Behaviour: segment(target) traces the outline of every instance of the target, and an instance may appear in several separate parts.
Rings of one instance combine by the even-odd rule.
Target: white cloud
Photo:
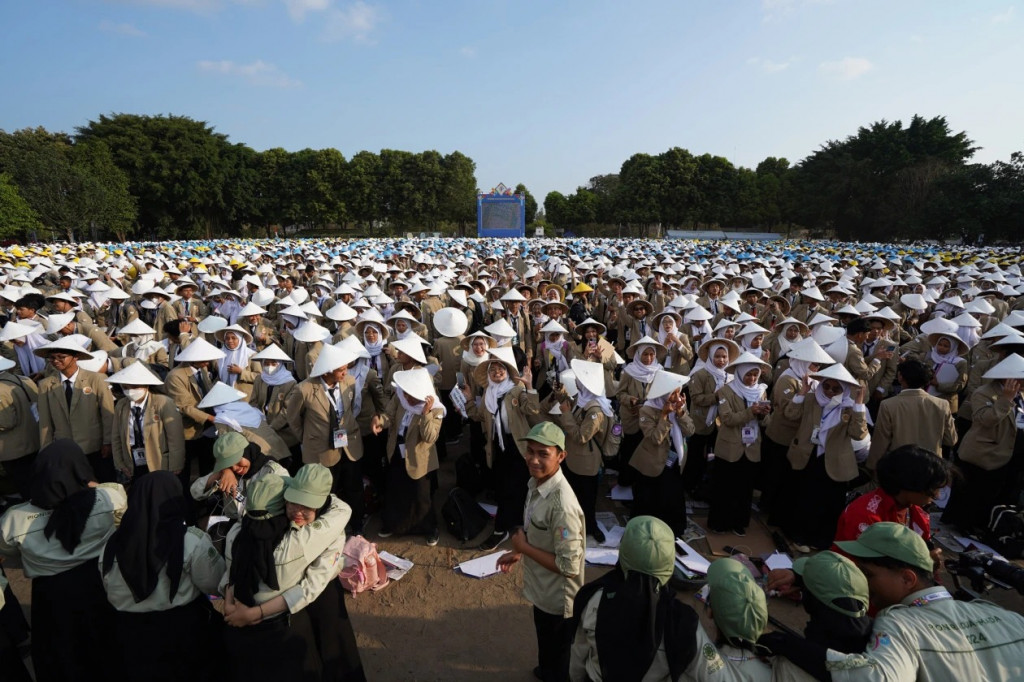
[[[827,75],[845,80],[853,80],[863,75],[873,69],[873,65],[868,59],[862,58],[847,57],[841,60],[821,62],[818,68],[819,72]]]
[[[477,54],[477,49],[472,46],[462,46],[459,51],[460,55],[467,58],[475,58]]]
[[[289,14],[294,21],[298,22],[302,22],[308,12],[321,12],[328,9],[330,5],[330,0],[283,0]]]
[[[210,13],[219,10],[223,7],[225,0],[121,0],[129,4],[158,7],[162,8],[186,10],[201,13]]]
[[[1013,20],[1015,8],[1010,6],[1004,11],[996,14],[991,17],[991,24],[1002,24],[1011,22]]]
[[[776,73],[785,70],[798,60],[791,58],[783,62],[776,62],[769,59],[758,57],[754,57],[747,60],[748,64],[756,67],[766,73]]]
[[[267,87],[290,88],[302,86],[301,82],[291,78],[275,65],[258,60],[248,64],[239,64],[229,60],[213,61],[197,61],[197,66],[201,71],[239,78],[244,80],[252,85]]]
[[[814,5],[831,4],[834,0],[762,0],[761,4],[763,15],[763,20],[767,22],[789,14],[801,7],[809,5]]]
[[[104,20],[99,25],[99,29],[104,32],[112,33],[134,37],[145,37],[147,34],[132,24],[128,23],[116,23],[108,20]]]
[[[325,39],[331,41],[337,41],[351,38],[357,42],[369,43],[373,42],[370,35],[380,21],[380,13],[378,9],[361,0],[357,0],[341,7],[329,11],[324,34]]]

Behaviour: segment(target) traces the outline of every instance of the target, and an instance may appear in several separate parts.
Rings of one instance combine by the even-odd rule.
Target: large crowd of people
[[[428,240],[311,240],[14,246],[0,252],[0,451],[6,510],[0,518],[0,556],[18,558],[33,591],[29,624],[0,570],[0,678],[31,679],[20,655],[29,632],[35,680],[117,679],[362,680],[365,676],[339,580],[345,543],[379,514],[376,535],[439,543],[438,469],[456,443],[458,484],[474,495],[486,490],[498,509],[480,550],[504,549],[500,569],[523,571],[524,597],[533,605],[541,680],[820,679],[1024,679],[1024,617],[992,606],[954,601],[939,581],[941,560],[928,513],[940,501],[943,522],[968,535],[987,526],[992,507],[1020,503],[1024,457],[1024,281],[1017,250],[783,242],[432,239]],[[765,590],[742,561],[716,558],[708,575],[711,633],[669,587],[676,539],[687,529],[687,500],[706,501],[708,532],[743,537],[757,514],[805,557],[768,579],[771,590],[802,593],[809,619],[804,638],[768,632]],[[617,566],[597,582],[584,585],[584,547],[606,540],[595,509],[605,470],[634,492]]]

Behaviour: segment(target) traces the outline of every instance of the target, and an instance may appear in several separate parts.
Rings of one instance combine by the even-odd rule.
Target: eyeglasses
[[[51,362],[63,362],[74,356],[63,354],[55,353],[50,355]]]

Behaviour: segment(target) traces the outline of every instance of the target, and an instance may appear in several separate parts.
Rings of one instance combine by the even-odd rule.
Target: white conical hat
[[[958,325],[960,327],[981,328],[982,324],[970,314],[965,312],[951,319],[951,321]]]
[[[447,293],[450,299],[463,307],[468,307],[468,302],[466,292],[461,289],[449,289]]]
[[[924,334],[944,333],[947,334],[956,334],[958,330],[958,325],[950,319],[935,317],[922,324],[919,330]]]
[[[669,395],[677,389],[683,388],[690,380],[690,377],[665,370],[657,370],[654,375],[647,396],[648,399],[655,399],[660,397]]]
[[[275,360],[279,362],[293,362],[294,360],[289,356],[275,343],[272,343],[261,351],[253,355],[251,359],[254,360]]]
[[[598,396],[604,397],[606,395],[605,390],[604,366],[600,363],[576,359],[571,360],[571,367],[576,377],[576,381],[592,393]]]
[[[273,292],[267,288],[261,288],[252,295],[251,300],[252,303],[258,306],[265,306],[271,304],[274,300]]]
[[[35,348],[32,352],[39,357],[47,357],[53,352],[59,352],[75,354],[80,359],[87,359],[92,358],[92,354],[77,343],[70,337],[64,337],[45,345]]]
[[[910,293],[908,294],[903,294],[900,298],[900,302],[909,309],[917,311],[922,311],[927,308],[928,304],[924,297],[920,294]]]
[[[769,333],[769,330],[755,322],[748,322],[743,328],[736,332],[736,338],[750,334],[764,334]]]
[[[1024,358],[1017,354],[1011,354],[984,373],[983,378],[987,380],[998,379],[1024,379]]]
[[[44,324],[45,331],[49,334],[56,334],[75,319],[75,313],[73,312],[51,315],[47,319]]]
[[[976,298],[965,305],[965,311],[971,313],[976,313],[980,314],[991,315],[995,313],[995,307],[984,298]]]
[[[299,305],[291,304],[284,308],[279,313],[279,315],[287,315],[301,319],[307,319],[308,315]]]
[[[499,300],[507,302],[524,302],[527,300],[518,289],[513,287],[500,297]]]
[[[421,364],[426,364],[427,360],[423,348],[422,338],[415,334],[411,334],[405,338],[390,342],[389,345],[396,350],[404,353]]]
[[[17,363],[9,359],[4,357],[0,357],[0,371],[6,371],[15,367]]]
[[[238,317],[247,317],[255,315],[263,315],[267,313],[265,309],[258,305],[250,301],[238,312]]]
[[[210,315],[199,321],[197,327],[199,331],[205,334],[212,334],[229,325],[228,320],[222,317],[215,315]]]
[[[551,319],[544,325],[543,325],[539,331],[543,334],[557,333],[568,334],[568,330],[555,320]]]
[[[493,336],[497,336],[501,337],[510,338],[514,337],[516,333],[506,319],[502,318],[483,328],[484,331]]]
[[[126,325],[117,331],[118,334],[133,335],[139,335],[156,334],[155,329],[141,320],[140,318],[135,318]]]
[[[219,381],[214,384],[196,407],[202,409],[210,408],[238,401],[247,399],[246,394],[230,386],[223,382]]]
[[[80,359],[77,366],[88,371],[99,372],[108,359],[108,355],[106,351],[101,350],[93,351],[93,357],[90,359]]]
[[[109,383],[136,386],[154,386],[163,385],[164,381],[158,377],[146,367],[146,363],[142,362],[133,362],[105,380]]]
[[[822,325],[827,325],[831,326],[831,323],[838,321],[833,317],[817,312],[807,324],[810,327],[816,327]]]
[[[744,364],[753,364],[759,366],[763,370],[770,367],[770,365],[749,352],[743,352],[734,360],[729,363],[726,368],[727,370],[732,369]]]
[[[703,307],[695,306],[686,312],[684,316],[684,322],[703,321],[711,320],[713,317],[711,313]]]
[[[396,371],[393,376],[393,383],[407,395],[419,400],[426,400],[427,397],[432,396],[436,397],[432,376],[426,368],[417,368],[412,370]]]
[[[449,338],[454,338],[466,333],[469,323],[468,318],[464,312],[455,308],[449,307],[441,309],[434,314],[433,318],[433,324],[436,330],[442,335]]]
[[[859,388],[860,384],[841,363],[835,363],[828,367],[811,374],[810,377],[819,380],[832,379],[853,387]]]
[[[573,399],[578,395],[578,388],[576,384],[576,377],[575,372],[571,369],[566,369],[559,374],[559,380],[565,391],[568,396]]]
[[[175,358],[175,363],[192,362],[215,361],[226,357],[225,353],[211,344],[203,338],[199,337],[191,341],[188,346],[179,352]]]
[[[357,317],[357,312],[353,308],[342,301],[337,301],[325,314],[327,318],[337,322],[350,321]]]
[[[792,360],[797,360],[821,365],[836,362],[813,338],[806,338],[792,345],[787,355]]]
[[[371,357],[363,344],[354,334],[350,334],[334,345],[352,352],[359,358],[370,359]]]
[[[983,339],[1000,338],[1006,336],[1020,334],[1019,330],[1003,323],[999,323],[980,336]]]
[[[349,349],[340,347],[335,345],[325,344],[322,348],[309,374],[310,377],[318,377],[335,370],[343,366],[348,366],[357,359],[356,354]]]
[[[329,331],[314,320],[306,320],[292,333],[294,340],[309,343],[327,340],[331,335]]]

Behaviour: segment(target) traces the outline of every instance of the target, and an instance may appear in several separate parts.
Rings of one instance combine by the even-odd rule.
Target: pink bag
[[[338,577],[344,589],[355,595],[366,590],[376,591],[386,586],[389,581],[386,568],[382,560],[379,556],[375,544],[368,541],[362,536],[357,535],[351,537],[347,540],[343,550],[344,566]]]

